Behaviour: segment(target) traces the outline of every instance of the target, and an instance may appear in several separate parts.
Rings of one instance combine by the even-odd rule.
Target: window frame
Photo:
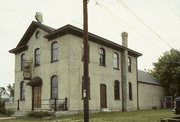
[[[133,100],[132,87],[132,83],[130,82],[128,83],[129,87],[129,100],[132,101]]]
[[[119,54],[116,52],[113,53],[113,68],[119,70]],[[117,67],[115,65],[117,65]],[[115,57],[116,54],[116,57]],[[116,63],[116,64],[115,64]]]
[[[106,53],[105,49],[101,47],[99,50],[99,65],[102,66],[106,66]]]
[[[21,72],[23,69],[23,61],[25,61],[25,54],[23,54],[25,53],[21,54]]]
[[[40,52],[40,48],[36,48],[34,52],[34,66],[37,67],[35,66],[40,66],[40,59],[41,53]],[[37,63],[38,57],[39,59],[39,63]],[[36,52],[39,51],[39,54]]]
[[[59,51],[58,53],[59,49],[58,42],[56,41],[52,43],[51,46],[51,62],[55,62],[59,60],[58,57],[59,59]],[[57,44],[57,47],[54,48],[53,46],[55,46],[53,45]],[[57,51],[57,54],[55,56],[54,52]],[[56,59],[53,58],[56,57]]]
[[[20,84],[20,100],[23,101],[25,100],[25,81],[21,81]]]
[[[128,57],[128,72],[131,72],[132,71],[131,67],[132,69],[131,65],[132,65],[131,57]]]
[[[58,77],[55,75],[54,74],[51,78],[51,83],[50,87],[51,85],[50,98],[53,99],[58,99],[58,89],[59,89],[58,85],[59,83],[58,82]],[[53,90],[56,89],[57,89],[57,95],[54,95],[53,97],[53,92],[54,94]],[[53,81],[53,78],[56,78],[57,80],[57,81]],[[58,84],[53,85],[53,82],[56,82]],[[57,87],[52,87],[55,86]],[[55,96],[56,96],[56,97],[55,98]]]
[[[120,82],[117,80],[115,80],[114,83],[114,99],[116,100],[120,100]]]

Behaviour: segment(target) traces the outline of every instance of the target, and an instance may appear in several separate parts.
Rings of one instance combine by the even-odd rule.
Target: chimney
[[[128,42],[127,37],[128,39],[128,33],[126,32],[124,32],[120,35],[122,36],[122,46],[127,47],[128,47]]]
[[[41,12],[36,12],[35,19],[38,21],[36,22],[42,23],[43,21],[43,17]]]

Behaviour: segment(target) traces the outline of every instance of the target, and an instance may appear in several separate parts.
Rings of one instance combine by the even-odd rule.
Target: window
[[[114,99],[116,100],[120,100],[120,85],[118,80],[117,79],[114,83]]]
[[[58,80],[57,76],[52,76],[51,79],[51,99],[58,98]]]
[[[25,59],[25,54],[22,54],[21,57],[21,70],[23,70],[23,62]]]
[[[113,54],[113,60],[114,64],[113,68],[114,66],[114,69],[119,69],[119,55],[116,53]]]
[[[128,57],[128,71],[131,72],[131,59],[132,58]]]
[[[102,48],[100,48],[99,53],[99,65],[105,66],[105,50]]]
[[[25,100],[25,82],[23,81],[21,81],[20,86],[20,100]]]
[[[38,39],[41,35],[42,34],[38,31],[35,33],[35,37]]]
[[[132,100],[132,85],[130,81],[129,84],[129,100]]]
[[[35,50],[35,59],[34,57],[35,61],[35,66],[39,66],[40,64],[40,49],[38,48],[36,49]]]
[[[58,59],[58,43],[57,42],[53,42],[51,46],[51,59],[52,63],[53,61],[57,61]]]

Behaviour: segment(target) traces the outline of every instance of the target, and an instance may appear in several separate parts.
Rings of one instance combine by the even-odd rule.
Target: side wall
[[[154,85],[143,83],[138,83],[139,90],[138,94],[139,92],[139,108],[142,109],[151,109],[155,107],[157,108],[161,108],[161,97],[164,96],[165,96],[165,90],[162,86]]]

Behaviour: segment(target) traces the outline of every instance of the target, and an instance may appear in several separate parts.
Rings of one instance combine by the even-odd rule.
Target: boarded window
[[[20,100],[25,100],[25,82],[23,81],[21,81],[20,86]]]
[[[120,100],[120,85],[118,80],[117,79],[114,83],[114,99],[116,100]]]
[[[132,100],[132,84],[133,83],[129,82],[129,100]]]

